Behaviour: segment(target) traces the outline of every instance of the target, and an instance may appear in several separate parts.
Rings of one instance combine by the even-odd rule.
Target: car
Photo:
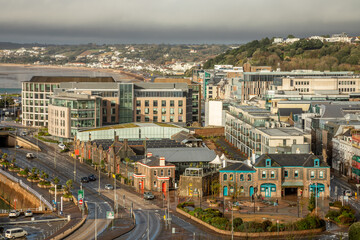
[[[21,134],[19,135],[23,136],[27,136],[27,133],[25,132],[21,132]]]
[[[9,213],[9,218],[14,217],[16,218],[17,217],[20,215],[20,212],[16,210],[11,210]]]
[[[24,213],[25,217],[32,217],[33,216],[33,212],[32,211],[28,209],[28,211],[27,209]]]
[[[351,190],[346,190],[345,192],[345,196],[351,197],[352,195],[352,194]]]
[[[61,149],[64,150],[66,148],[65,144],[61,143],[57,146]]]
[[[110,184],[106,184],[105,187],[105,189],[109,190],[113,190],[115,188]]]
[[[96,178],[94,174],[92,174],[88,176],[89,181],[96,181]]]
[[[22,148],[22,146],[16,145],[15,148],[18,149]]]
[[[32,153],[27,153],[26,156],[26,158],[30,159],[35,158],[35,155]]]
[[[11,229],[7,229],[5,233],[5,237],[9,239],[12,238],[12,239],[15,238],[25,237],[29,234],[26,231],[21,228],[15,228]]]
[[[82,177],[81,180],[82,183],[88,183],[89,181],[88,177]]]
[[[155,196],[150,192],[144,192],[144,199],[147,200],[151,200],[155,198]]]

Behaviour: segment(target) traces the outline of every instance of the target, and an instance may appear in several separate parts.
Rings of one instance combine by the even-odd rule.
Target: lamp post
[[[100,159],[98,167],[99,169],[98,168],[99,172],[99,178],[98,191],[99,193],[97,194],[101,195],[101,193],[100,190],[101,192],[100,187],[101,186],[100,183],[101,174],[100,176],[101,163],[102,151],[100,151]]]
[[[95,206],[95,234],[94,232],[95,236],[94,235],[95,239],[96,240],[97,240],[97,204],[98,203],[94,202]]]

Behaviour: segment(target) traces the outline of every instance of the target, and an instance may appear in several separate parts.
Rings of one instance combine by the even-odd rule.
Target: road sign
[[[79,200],[84,198],[84,190],[78,190],[78,202]]]
[[[114,211],[107,211],[106,214],[106,219],[114,219]]]
[[[79,205],[82,205],[83,203],[83,199],[81,199],[78,201]]]

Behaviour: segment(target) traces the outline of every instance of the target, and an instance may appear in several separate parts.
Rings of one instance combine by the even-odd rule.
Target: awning
[[[282,183],[282,187],[302,187],[304,186],[302,181],[292,181],[290,182],[286,182]]]

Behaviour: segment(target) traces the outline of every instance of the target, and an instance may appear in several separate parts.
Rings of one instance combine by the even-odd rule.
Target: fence
[[[43,198],[41,194],[40,194],[36,191],[30,187],[21,180],[13,176],[7,172],[0,169],[0,173],[2,174],[11,180],[15,182],[20,184],[20,186],[27,190],[27,191],[31,193],[35,196],[41,201],[39,202],[43,202],[47,207],[49,209],[52,211],[53,211],[53,207],[52,206],[47,200]]]

